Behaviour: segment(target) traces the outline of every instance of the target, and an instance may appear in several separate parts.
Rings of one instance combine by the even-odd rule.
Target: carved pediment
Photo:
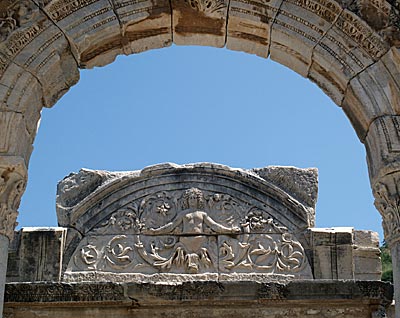
[[[168,164],[149,167],[139,172],[125,173],[110,173],[85,170],[69,176],[59,184],[57,202],[60,225],[74,228],[82,234],[83,238],[70,257],[65,276],[69,279],[87,279],[95,275],[154,275],[158,274],[205,275],[218,279],[225,275],[255,273],[267,275],[271,274],[302,278],[313,278],[304,248],[296,237],[313,224],[314,207],[305,205],[283,190],[250,171],[209,164],[178,166]]]

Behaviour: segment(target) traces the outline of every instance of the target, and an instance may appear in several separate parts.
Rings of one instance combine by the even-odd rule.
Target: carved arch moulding
[[[376,190],[388,175],[400,170],[400,143],[398,122],[400,114],[400,18],[398,1],[372,0],[194,0],[146,0],[140,1],[111,0],[0,0],[0,157],[5,158],[19,158],[27,167],[42,107],[50,107],[79,80],[79,68],[90,68],[111,63],[118,54],[132,54],[156,48],[166,47],[174,43],[180,45],[201,45],[223,47],[271,58],[314,82],[342,108],[352,123],[361,141],[366,144],[372,186]],[[10,199],[1,191],[2,203]],[[380,191],[375,190],[376,197],[380,201]]]

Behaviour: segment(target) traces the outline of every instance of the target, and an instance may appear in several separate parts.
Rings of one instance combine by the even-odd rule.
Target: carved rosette
[[[16,220],[18,215],[18,209],[22,195],[25,189],[27,177],[27,171],[24,163],[21,158],[9,157],[3,158],[0,159],[0,235],[7,236],[10,240],[13,238],[14,230],[17,224]]]
[[[373,191],[375,199],[375,206],[381,214],[383,219],[382,223],[386,242],[391,246],[395,243],[400,241],[400,172],[396,172],[385,176],[379,179],[374,186]]]

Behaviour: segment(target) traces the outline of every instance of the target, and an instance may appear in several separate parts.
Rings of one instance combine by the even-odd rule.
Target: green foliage
[[[381,276],[382,281],[388,281],[393,283],[393,275],[392,262],[390,253],[390,249],[387,246],[385,242],[381,248],[381,252],[382,272],[382,278]]]

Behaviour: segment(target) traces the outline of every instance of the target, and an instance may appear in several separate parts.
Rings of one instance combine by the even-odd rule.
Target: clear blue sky
[[[65,176],[82,168],[110,170],[135,170],[161,162],[189,163],[194,162],[215,162],[235,167],[250,168],[271,165],[285,165],[303,167],[317,167],[319,171],[319,196],[317,208],[317,227],[347,226],[378,231],[382,239],[381,219],[374,207],[368,178],[364,147],[359,141],[343,111],[337,106],[314,84],[275,62],[239,52],[203,47],[174,47],[150,51],[135,55],[118,57],[115,62],[105,67],[82,71],[80,81],[52,108],[43,110],[41,124],[30,163],[28,187],[21,204],[19,220],[20,226],[56,226],[55,198],[57,182]]]

